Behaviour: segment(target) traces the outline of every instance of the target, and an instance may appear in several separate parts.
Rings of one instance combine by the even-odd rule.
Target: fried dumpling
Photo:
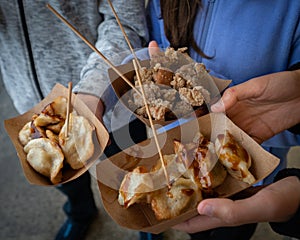
[[[46,127],[58,134],[62,127],[66,118],[67,106],[67,99],[61,96],[56,98],[51,103],[45,106],[41,113],[34,116],[33,118],[33,122],[35,126],[40,127]]]
[[[67,98],[62,96],[60,96],[56,98],[42,110],[42,114],[43,113],[50,116],[56,116],[63,119],[66,119],[67,109]]]
[[[32,130],[31,127],[31,121],[29,122],[27,122],[19,132],[19,135],[18,136],[20,141],[23,146],[25,146],[31,139]]]
[[[62,170],[63,164],[64,156],[60,148],[57,144],[46,138],[37,138],[39,139],[34,139],[28,142],[28,143],[24,148],[24,150],[27,154],[27,160],[31,167],[41,174],[47,177],[49,177],[52,183],[55,184],[59,183],[62,178],[61,168]]]
[[[84,166],[88,159],[93,156],[94,150],[94,145],[92,137],[93,132],[94,128],[91,125],[87,119],[82,116],[79,116],[72,112],[69,117],[69,123],[68,136],[66,136],[67,126],[66,122],[61,130],[59,136],[59,144],[63,151],[66,160],[69,165],[74,169],[78,169]]]
[[[210,190],[215,188],[221,185],[225,180],[227,176],[227,172],[224,166],[218,161],[215,165],[212,170],[205,175],[199,176],[200,183],[203,190]]]
[[[256,180],[249,170],[251,163],[251,157],[247,151],[235,140],[232,134],[231,135],[228,130],[223,134],[219,134],[215,140],[215,144],[216,152],[218,156],[221,163],[226,167],[228,172],[233,177],[249,184],[253,184]]]
[[[147,194],[154,189],[151,185],[152,181],[149,174],[147,174],[148,172],[146,168],[142,166],[137,166],[133,171],[126,174],[120,186],[118,200],[119,204],[127,208],[135,203],[143,202],[147,202]]]
[[[202,196],[201,191],[195,183],[190,179],[188,179],[181,177],[172,184],[170,189],[166,187],[153,193],[151,196],[151,207],[154,212],[156,217],[158,220],[169,219],[176,217],[188,210],[196,207],[198,203],[202,200]]]
[[[55,116],[53,116],[43,113],[39,114],[34,120],[34,125],[36,126],[45,127],[49,125],[56,124],[58,124],[61,120],[60,118],[54,115]]]
[[[169,178],[169,182],[172,182],[186,172],[188,168],[187,169],[186,164],[183,159],[176,154],[170,154],[166,155],[163,155],[165,166]],[[164,184],[167,185],[164,173],[164,170],[162,166],[161,161],[162,160],[158,159],[156,165],[152,167],[151,172],[155,177],[155,183],[160,182],[159,184],[156,184],[160,189]]]
[[[226,170],[218,160],[218,159],[217,155],[215,151],[215,147],[213,143],[202,136],[201,136],[199,140],[199,144],[197,149],[195,151],[195,160],[198,164],[199,174],[199,180],[201,185],[203,189],[211,189],[215,188],[223,183],[227,175],[227,171]]]

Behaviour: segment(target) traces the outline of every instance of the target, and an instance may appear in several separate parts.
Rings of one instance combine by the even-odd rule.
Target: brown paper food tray
[[[108,71],[110,80],[113,88],[117,96],[125,107],[131,111],[134,112],[130,107],[128,103],[129,95],[129,91],[133,91],[129,85],[111,68]],[[204,88],[208,89],[211,94],[211,97],[218,97],[221,92],[231,83],[231,80],[224,80],[216,77],[212,77],[212,82],[204,83]],[[132,62],[116,67],[120,73],[124,75],[129,81],[134,84],[134,80],[135,72],[134,67]],[[175,121],[176,120],[167,120],[169,121],[161,120],[153,120],[153,124],[157,124],[159,126],[164,126],[169,124]],[[196,116],[201,116],[207,113],[206,105],[205,107],[201,107],[195,111]],[[148,126],[150,126],[150,121],[146,118],[135,113],[133,114]],[[150,67],[150,60],[145,60],[140,62],[141,67]],[[193,116],[193,113],[189,114]],[[188,115],[184,117],[189,117]]]
[[[179,223],[197,215],[197,209],[191,210],[171,220],[158,221],[155,216],[149,205],[145,204],[135,204],[126,209],[118,203],[118,189],[125,173],[119,169],[129,169],[128,155],[124,152],[128,152],[132,149],[136,150],[137,146],[147,146],[152,139],[149,139],[125,150],[97,164],[96,166],[98,185],[101,195],[104,207],[114,221],[123,227],[136,230],[154,233],[160,233]],[[273,171],[279,163],[279,159],[267,152],[258,144],[223,114],[216,114],[212,113],[204,116],[175,128],[168,131],[167,134],[161,133],[158,137],[159,141],[165,140],[165,144],[162,148],[162,154],[168,154],[173,153],[173,139],[181,139],[182,142],[190,142],[195,133],[195,126],[199,127],[201,133],[206,137],[214,141],[218,133],[222,133],[227,129],[232,133],[235,138],[252,156],[252,165],[250,169],[251,172],[257,180],[257,182],[263,179]],[[229,197],[251,186],[233,178],[229,175],[229,173],[223,184],[215,189],[219,197]],[[141,160],[140,165],[153,165],[159,158],[157,154],[155,156]]]
[[[18,138],[19,132],[27,122],[31,121],[33,114],[40,113],[43,108],[54,100],[56,97],[61,96],[68,97],[68,89],[63,86],[59,84],[56,84],[50,93],[41,102],[25,113],[16,117],[9,119],[4,121],[5,128],[10,138],[14,145],[16,150],[23,169],[24,174],[28,181],[32,184],[46,186],[54,186],[47,177],[45,177],[34,170],[29,164],[26,159],[26,154],[23,149],[23,147]],[[67,182],[76,179],[89,169],[93,164],[99,157],[103,151],[107,144],[109,137],[108,132],[99,120],[95,116],[85,104],[74,94],[72,94],[72,105],[79,115],[83,116],[89,120],[91,124],[95,127],[95,131],[93,133],[93,141],[95,146],[94,148],[95,150],[93,155],[87,162],[83,168],[76,170],[69,168],[64,167],[63,174],[63,180],[59,184]]]

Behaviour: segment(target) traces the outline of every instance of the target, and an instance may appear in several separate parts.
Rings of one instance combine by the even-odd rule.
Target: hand
[[[203,231],[219,227],[234,226],[258,222],[283,222],[289,220],[296,212],[299,207],[300,201],[300,182],[298,177],[292,176],[283,179],[266,187],[251,197],[246,199],[233,201],[229,199],[216,198],[212,199],[206,199],[200,202],[197,209],[200,215],[187,221],[177,225],[174,227],[175,229],[191,233]]]
[[[98,98],[92,95],[79,93],[77,95],[89,108],[101,122],[103,122],[102,115],[103,117],[104,107],[102,101]]]
[[[230,88],[225,91],[221,99],[215,104],[210,107],[213,112],[226,112],[229,118],[258,142],[260,143],[280,132],[293,126],[300,122],[300,70],[284,72],[275,73],[255,78],[243,83]]]

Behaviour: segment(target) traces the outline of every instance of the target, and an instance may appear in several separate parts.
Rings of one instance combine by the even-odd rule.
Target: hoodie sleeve
[[[97,40],[95,44],[96,48],[111,62],[116,66],[121,64],[124,58],[130,54],[129,47],[111,9],[107,0],[102,0],[99,5],[99,11],[103,18],[103,20],[99,25],[97,30],[98,34]],[[110,85],[110,82],[107,71],[110,67],[105,62],[95,51],[89,57],[87,63],[83,68],[81,72],[80,81],[74,88],[74,92],[90,94],[101,98],[105,106],[106,110],[110,109],[115,103],[116,97]],[[145,16],[145,1],[141,0],[128,0],[124,1],[118,0],[111,0],[114,8],[134,49],[143,47],[148,41],[148,33]]]

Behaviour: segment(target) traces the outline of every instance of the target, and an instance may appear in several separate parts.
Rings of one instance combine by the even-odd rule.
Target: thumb
[[[200,215],[205,215],[211,217],[217,218],[221,220],[226,219],[228,219],[228,214],[232,214],[234,205],[234,203],[232,200],[223,198],[219,198],[221,199],[207,199],[200,202],[197,209]]]
[[[224,112],[229,109],[233,106],[238,102],[238,96],[239,92],[237,91],[239,87],[236,86],[226,89],[221,99],[211,106],[211,110],[214,112]]]
[[[200,202],[197,209],[200,215],[205,215],[219,220],[219,221],[224,223],[224,226],[233,226],[250,223],[264,221],[271,219],[274,211],[272,210],[276,209],[276,205],[275,200],[271,201],[267,208],[265,204],[266,199],[273,199],[274,195],[271,191],[267,191],[261,190],[261,193],[258,193],[249,198],[238,200],[234,200],[223,198],[211,199],[207,199]]]
[[[151,41],[148,46],[148,49],[150,57],[154,56],[155,55],[160,52],[159,46],[156,41]]]
[[[247,81],[229,88],[225,90],[225,91],[221,99],[216,103],[211,106],[211,110],[214,112],[224,112],[228,110],[234,106],[237,102],[253,98],[256,98],[263,87],[261,86],[264,85],[260,83],[259,78],[255,78],[257,79],[252,79],[251,81]]]
[[[156,41],[152,40],[154,41],[150,41],[148,46],[149,48],[154,47],[158,48],[159,47]]]

